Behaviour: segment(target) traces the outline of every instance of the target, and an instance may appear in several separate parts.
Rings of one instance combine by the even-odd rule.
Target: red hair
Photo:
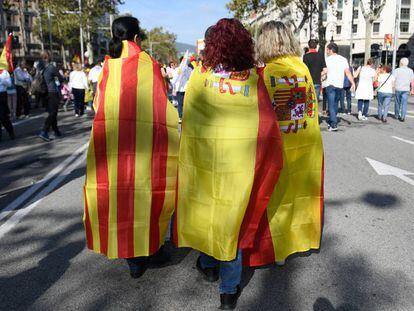
[[[240,21],[235,19],[223,18],[218,21],[210,30],[205,40],[206,44],[203,66],[214,69],[219,68],[229,71],[240,71],[253,68],[255,63],[254,56],[254,46],[252,38],[249,32],[245,28]]]

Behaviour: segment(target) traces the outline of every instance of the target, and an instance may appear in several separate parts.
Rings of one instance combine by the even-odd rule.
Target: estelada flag
[[[179,167],[176,211],[175,216],[174,241],[177,246],[194,248],[219,260],[228,261],[235,259],[238,248],[244,249],[253,246],[258,227],[276,183],[282,166],[282,147],[281,136],[276,118],[262,76],[255,69],[230,73],[215,73],[198,66],[193,72],[188,83],[185,97],[182,129],[179,156]]]
[[[323,220],[324,182],[324,164],[323,147],[318,118],[318,104],[312,80],[307,67],[299,57],[282,57],[274,60],[267,64],[264,73],[265,83],[278,118],[283,140],[283,161],[284,165],[277,184],[269,202],[265,215],[262,219],[254,248],[246,250],[243,254],[244,264],[250,266],[259,266],[275,262],[282,262],[291,254],[320,248]]]
[[[111,258],[126,258],[151,255],[157,251],[162,244],[174,209],[178,153],[178,116],[173,106],[169,104],[159,64],[132,42],[124,41],[121,58],[106,59],[97,87],[97,93],[94,104],[96,111],[87,158],[86,182],[84,187],[85,203],[84,223],[88,248]]]
[[[13,67],[12,52],[12,42],[13,36],[14,35],[10,34],[7,39],[2,51],[0,58],[0,72],[4,70],[6,70],[10,73],[12,73],[14,69]]]

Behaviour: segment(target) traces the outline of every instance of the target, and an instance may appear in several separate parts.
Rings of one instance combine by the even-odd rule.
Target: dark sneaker
[[[219,278],[219,271],[218,267],[210,268],[202,268],[201,263],[201,257],[199,256],[197,260],[196,267],[198,271],[202,274],[204,279],[209,282],[216,282]]]
[[[237,302],[238,299],[241,293],[241,290],[239,286],[237,286],[237,292],[234,294],[220,294],[220,298],[221,304],[220,309],[223,310],[232,310],[236,308]]]
[[[171,254],[165,250],[165,246],[164,245],[160,247],[160,248],[156,253],[149,257],[149,261],[151,265],[160,266],[164,265],[170,261],[171,259]]]
[[[60,131],[56,131],[55,134],[56,137],[62,137],[62,133]]]
[[[137,257],[135,258],[129,258],[125,260],[127,261],[130,271],[130,276],[135,279],[139,278],[144,274],[147,269],[148,257]]]
[[[48,142],[52,141],[51,140],[47,133],[46,132],[42,132],[39,134],[39,138],[40,138],[45,141]]]

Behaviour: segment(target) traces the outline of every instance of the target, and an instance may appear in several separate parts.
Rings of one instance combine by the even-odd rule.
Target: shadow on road
[[[349,204],[361,204],[380,209],[384,209],[384,210],[392,208],[398,208],[401,204],[401,199],[394,194],[390,193],[379,192],[373,191],[368,191],[363,194],[357,198],[350,197],[345,199],[325,199],[325,206],[334,207],[343,207]]]

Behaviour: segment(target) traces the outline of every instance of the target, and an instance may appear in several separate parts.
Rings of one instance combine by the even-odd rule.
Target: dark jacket
[[[56,84],[56,78],[61,84],[64,80],[64,79],[59,72],[55,66],[49,63],[50,64],[45,64],[44,67],[45,68],[43,74],[48,89],[48,93],[55,93],[59,92],[58,88]],[[43,63],[39,68],[43,67]]]

